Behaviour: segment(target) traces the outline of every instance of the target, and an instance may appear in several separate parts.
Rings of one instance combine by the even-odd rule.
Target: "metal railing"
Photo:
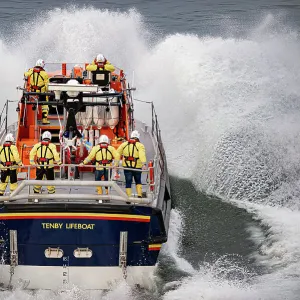
[[[109,174],[108,181],[75,180],[74,177],[66,179],[62,179],[62,169],[66,167],[68,168],[68,174],[71,174],[70,169],[75,169],[76,167],[85,168],[99,168],[98,166],[92,165],[86,165],[82,166],[75,164],[63,164],[61,165],[46,165],[49,167],[57,167],[60,169],[59,178],[51,181],[30,179],[30,172],[34,168],[40,167],[40,165],[30,165],[6,167],[1,167],[0,170],[15,169],[27,169],[26,173],[29,179],[20,180],[21,182],[16,189],[11,194],[0,197],[0,202],[11,202],[19,200],[34,199],[40,200],[55,199],[57,201],[68,200],[73,202],[77,200],[83,201],[88,200],[111,200],[119,202],[129,202],[141,204],[151,204],[155,198],[155,196],[151,191],[150,187],[154,184],[150,184],[148,180],[144,186],[146,186],[146,193],[147,197],[140,198],[134,197],[128,197],[124,190],[119,185],[115,180],[112,180],[112,174],[111,170],[130,170],[130,168],[118,167],[114,167],[110,166],[106,168]],[[42,194],[38,193],[33,193],[30,188],[34,186],[42,186],[65,187],[107,187],[114,191],[116,194],[111,193],[107,195],[91,194],[72,194],[70,189],[69,193]],[[140,172],[147,173],[150,171],[148,170],[135,170]],[[25,188],[29,189],[25,192]]]
[[[17,102],[17,100],[6,100],[5,104],[4,105],[0,114],[0,142],[4,137],[4,135],[14,130],[15,130],[16,124],[10,125],[8,125],[8,115],[9,103]]]
[[[154,179],[154,195],[158,195],[161,179],[165,176],[164,172],[166,171],[166,157],[165,152],[162,141],[161,135],[161,131],[159,125],[157,116],[153,101],[146,101],[134,98],[133,100],[136,101],[149,105],[150,105],[151,111],[152,120],[151,135],[155,153],[153,161]]]

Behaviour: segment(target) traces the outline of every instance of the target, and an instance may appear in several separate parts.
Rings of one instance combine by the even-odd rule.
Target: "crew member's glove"
[[[79,165],[80,167],[85,165],[84,164],[82,161]]]
[[[56,165],[61,165],[63,163],[60,161],[56,163],[58,164]]]
[[[22,167],[25,165],[22,163],[20,163],[19,166]]]

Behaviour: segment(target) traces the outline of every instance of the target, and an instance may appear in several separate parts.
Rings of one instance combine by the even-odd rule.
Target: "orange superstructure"
[[[107,135],[111,141],[111,145],[116,148],[125,140],[129,138],[129,130],[133,123],[132,117],[129,113],[131,106],[131,99],[130,94],[123,71],[119,69],[119,72],[108,74],[110,78],[108,90],[102,87],[101,91],[102,95],[91,93],[87,95],[83,93],[86,98],[78,99],[82,106],[76,113],[80,112],[81,116],[85,114],[88,121],[89,115],[93,115],[94,120],[87,125],[88,122],[77,122],[77,128],[81,133],[89,132],[89,140],[103,134]],[[19,150],[22,160],[25,165],[29,165],[29,153],[32,148],[40,139],[41,134],[46,130],[51,132],[56,139],[57,150],[61,152],[62,134],[66,129],[66,116],[71,105],[66,100],[56,99],[54,91],[47,91],[47,96],[48,102],[43,104],[49,104],[50,110],[49,116],[50,124],[46,125],[41,124],[42,115],[41,110],[42,103],[39,99],[39,94],[30,92],[30,84],[28,79],[25,85],[25,91],[22,100],[19,104],[19,109],[18,126],[16,144]],[[93,74],[87,72],[85,68],[88,64],[74,65],[71,70],[67,70],[68,63],[62,63],[60,71],[48,72],[49,78],[49,84],[67,84],[70,79],[78,80],[78,85],[86,86],[89,85],[98,85],[92,82]],[[95,121],[95,108],[100,98],[107,100],[98,105],[104,116],[103,121],[100,126]],[[76,164],[83,160],[87,155],[88,151],[79,146],[75,152]],[[115,103],[111,104],[110,95],[112,90],[114,91]],[[35,174],[35,170],[31,170],[30,178],[34,178]],[[67,95],[63,91],[61,95]],[[86,167],[84,171],[89,171]],[[95,74],[100,76],[102,74]]]

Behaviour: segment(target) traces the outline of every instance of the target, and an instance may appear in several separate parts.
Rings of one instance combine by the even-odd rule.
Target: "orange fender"
[[[149,174],[150,190],[150,191],[154,191],[154,173],[153,162],[151,159],[151,162],[150,160],[148,164]]]

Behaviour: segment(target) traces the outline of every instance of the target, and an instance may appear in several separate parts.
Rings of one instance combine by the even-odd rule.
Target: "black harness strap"
[[[39,77],[41,78],[44,83],[44,80],[44,79],[40,73],[43,69],[35,68],[33,68],[32,78],[35,79],[33,83],[32,85],[31,83],[31,87],[33,91],[40,91],[41,93],[41,89],[46,85],[44,84],[42,86],[38,86]],[[37,74],[36,79],[34,75],[34,74]]]
[[[110,164],[112,161],[112,159],[108,160],[107,157],[107,153],[109,153],[113,158],[113,155],[109,149],[108,151],[108,147],[101,147],[100,145],[100,149],[96,152],[95,157],[96,158],[97,154],[101,151],[102,160],[98,160],[96,159],[96,163],[97,162],[102,165],[105,166],[108,164]],[[106,151],[106,152],[105,158],[107,159],[104,159],[104,155],[103,150],[105,149]]]
[[[125,148],[128,147],[128,152],[130,155],[129,150],[129,145],[131,144],[133,145],[132,150],[132,151],[131,155],[127,156],[124,156],[125,160],[125,163],[128,168],[131,167],[129,168],[135,168],[137,163],[138,158],[134,157],[134,152],[136,148],[137,152],[139,151],[137,147],[135,142],[128,142],[126,146],[124,147],[123,152]],[[133,162],[135,163],[133,167]],[[128,163],[130,163],[130,167],[129,164]]]
[[[4,143],[3,148],[1,152],[0,154],[1,156],[3,150],[4,152],[5,160],[7,161],[1,163],[5,166],[8,167],[14,164],[11,160],[11,155],[13,158],[13,154],[10,147],[11,146],[10,142],[9,144],[5,144]],[[5,150],[8,149],[8,152]]]
[[[37,148],[37,150],[38,152],[40,148],[41,150],[41,158],[40,156],[37,160],[39,165],[42,165],[42,167],[45,167],[45,163],[48,164],[50,160],[53,160],[54,158],[53,151],[48,147],[50,146],[46,145],[41,144],[41,146]],[[52,155],[52,158],[46,158],[46,156],[47,152],[48,148]],[[45,151],[43,156],[43,154],[43,146],[45,146]]]

